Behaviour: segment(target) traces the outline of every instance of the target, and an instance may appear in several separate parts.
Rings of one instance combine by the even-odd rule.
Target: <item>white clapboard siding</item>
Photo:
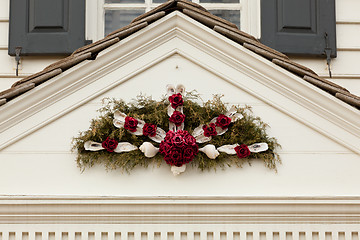
[[[359,62],[360,51],[338,51],[337,58],[331,59],[331,72],[334,77],[360,77],[360,73]],[[315,72],[321,76],[326,77],[329,75],[327,66],[326,59],[310,58],[303,58],[293,57],[292,60],[308,67],[315,71]]]
[[[337,48],[341,50],[341,49],[356,50],[360,52],[360,39],[359,41],[360,33],[360,22],[358,23],[347,24],[337,23],[336,27],[337,33]]]
[[[327,77],[325,78],[336,83],[344,87],[349,90],[352,94],[354,94],[358,96],[360,96],[360,78],[339,78],[329,78]]]
[[[21,63],[19,67],[19,75],[21,75],[26,76],[40,71],[47,66],[58,60],[63,58],[63,56],[53,56],[49,57],[41,56],[29,56],[25,57],[21,57]],[[5,50],[0,50],[0,76],[15,76],[16,63],[14,57],[8,55],[8,51],[7,49]]]
[[[0,3],[0,20],[4,20],[4,19],[8,20],[9,16],[9,1],[11,0],[1,0]]]
[[[0,77],[0,91],[2,91],[2,90],[10,88],[13,83],[21,79],[21,78],[5,77]]]
[[[360,1],[358,0],[336,0],[336,15],[337,21],[352,22],[360,22],[359,10],[360,8]]]
[[[8,43],[8,29],[9,23],[6,21],[1,21],[0,19],[0,49],[7,49]]]
[[[187,224],[177,225],[151,225],[147,224],[133,225],[70,225],[66,226],[50,225],[23,225],[5,225],[0,227],[1,235],[3,240],[73,240],[77,239],[86,240],[181,240],[185,239],[190,240],[325,240],[329,239],[338,240],[359,240],[359,225],[307,225],[303,226],[299,225],[250,225],[246,224],[240,225],[191,225]]]

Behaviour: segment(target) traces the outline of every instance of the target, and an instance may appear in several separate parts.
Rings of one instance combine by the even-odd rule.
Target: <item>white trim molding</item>
[[[62,197],[56,196],[0,196],[0,224],[102,224],[273,224],[357,224],[360,228],[360,197],[92,197],[66,196]]]

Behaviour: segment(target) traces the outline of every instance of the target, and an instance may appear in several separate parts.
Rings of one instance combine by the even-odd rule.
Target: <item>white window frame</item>
[[[128,9],[145,9],[146,12],[161,4],[150,3],[152,1],[147,0],[143,3],[129,4],[105,4],[105,0],[86,0],[86,39],[96,41],[104,37],[104,26],[105,10]],[[227,3],[202,3],[201,5],[208,10],[217,10],[221,9],[232,10],[240,10],[240,20],[241,30],[250,34],[256,37],[256,38],[260,38],[261,34],[260,29],[260,0],[240,0],[240,4],[236,3],[235,4]],[[194,3],[199,3],[200,0],[193,0]]]

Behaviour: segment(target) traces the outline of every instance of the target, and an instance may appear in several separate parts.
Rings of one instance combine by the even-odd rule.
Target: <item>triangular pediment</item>
[[[50,124],[56,124],[56,120],[68,115],[73,114],[84,106],[98,101],[103,97],[112,97],[130,99],[141,92],[157,98],[164,94],[164,86],[169,83],[183,83],[190,90],[195,89],[208,96],[212,94],[225,94],[229,103],[254,105],[257,114],[262,106],[266,106],[266,111],[274,111],[274,115],[279,114],[286,117],[326,139],[356,153],[360,154],[360,134],[359,111],[327,93],[251,51],[210,29],[180,12],[173,12],[141,30],[101,52],[94,61],[86,60],[3,106],[0,118],[1,149],[8,147]]]

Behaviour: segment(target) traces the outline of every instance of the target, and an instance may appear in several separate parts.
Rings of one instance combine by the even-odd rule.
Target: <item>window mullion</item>
[[[201,6],[208,10],[239,10],[239,12],[242,8],[242,5],[240,4],[236,4],[218,3],[202,3]]]
[[[111,4],[104,4],[104,8],[105,10],[109,10],[126,9],[146,9],[146,4],[117,4],[119,3],[113,4],[113,3]]]
[[[146,7],[145,12],[147,12],[151,10],[152,0],[145,0],[145,3]]]

